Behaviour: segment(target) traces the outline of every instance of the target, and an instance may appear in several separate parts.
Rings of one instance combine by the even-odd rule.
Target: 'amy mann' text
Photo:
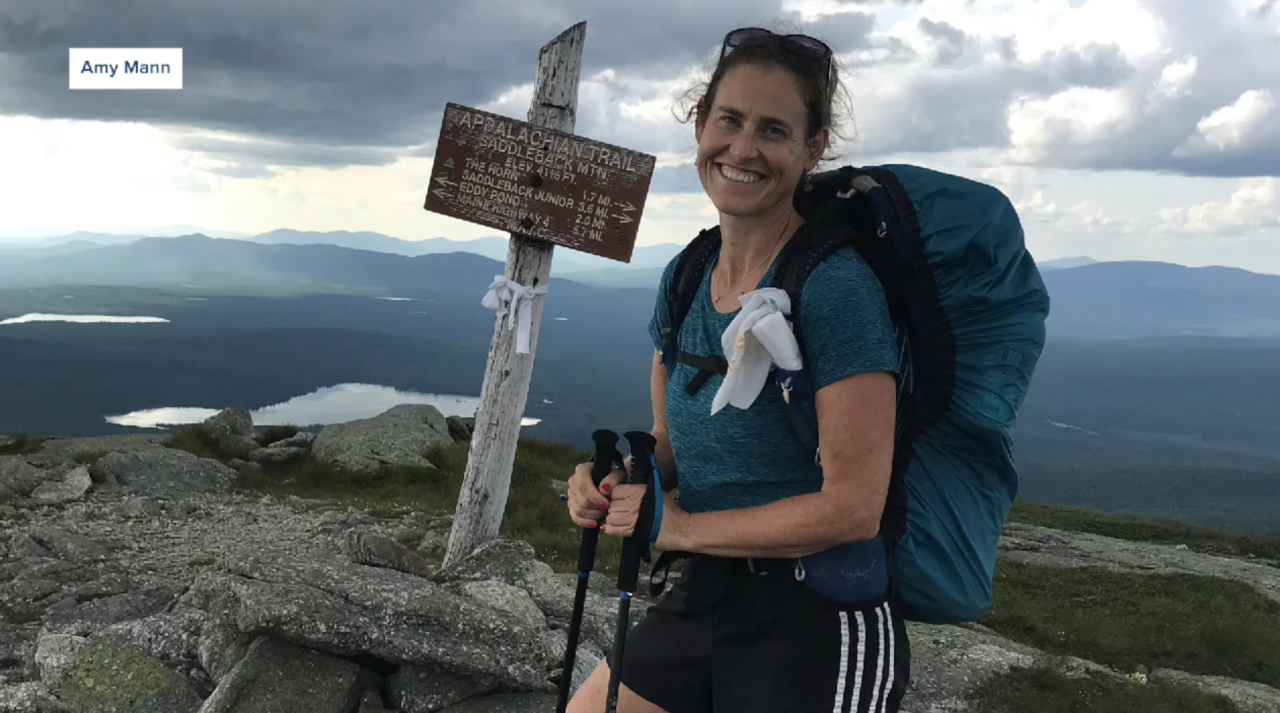
[[[117,64],[95,63],[85,60],[79,73],[83,74],[106,75],[112,77],[117,76],[118,71],[123,67],[123,74],[170,74],[172,70],[169,63],[152,63],[146,64],[140,63],[136,60]]]

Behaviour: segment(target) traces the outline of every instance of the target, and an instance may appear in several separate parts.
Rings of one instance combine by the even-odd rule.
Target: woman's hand
[[[648,487],[658,488],[654,496],[663,498],[662,511],[663,515],[655,545],[661,551],[674,551],[684,549],[683,539],[688,529],[689,514],[678,507],[674,500],[656,484],[649,486],[620,484],[613,487],[605,524],[601,532],[607,535],[624,538],[631,536],[634,532]],[[647,541],[651,533],[641,533]]]
[[[608,511],[611,507],[610,491],[621,480],[622,472],[616,469],[602,482],[599,488],[595,486],[592,476],[592,463],[584,463],[578,465],[570,479],[567,495],[570,516],[574,523],[583,528],[596,528],[600,520],[604,520]]]

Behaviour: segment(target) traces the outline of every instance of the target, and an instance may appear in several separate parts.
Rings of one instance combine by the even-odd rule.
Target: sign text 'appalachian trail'
[[[451,103],[446,106],[424,209],[441,214],[623,262],[630,261],[656,157]]]

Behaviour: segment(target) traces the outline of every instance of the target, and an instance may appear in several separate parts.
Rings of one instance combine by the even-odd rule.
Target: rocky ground
[[[233,490],[236,472],[224,464],[165,447],[159,436],[53,440],[35,454],[0,456],[0,528],[0,713],[379,713],[492,713],[553,711],[573,593],[574,575],[557,575],[524,543],[498,540],[443,573],[433,566],[448,537],[449,514],[416,512],[389,520],[311,499],[246,496]],[[1013,667],[1048,661],[1062,671],[1123,676],[1085,660],[1054,658],[978,627],[911,626],[914,682],[903,710],[918,713],[968,711],[967,690]],[[1128,571],[1170,570],[1203,573],[1245,581],[1280,601],[1280,569],[1263,563],[1027,526],[1011,526],[1002,556],[1060,566],[1100,564]],[[574,679],[580,682],[610,645],[617,607],[610,581],[592,582]],[[1147,679],[1185,682],[1225,694],[1245,712],[1280,712],[1280,691],[1256,684],[1156,670]],[[315,439],[304,433],[278,445],[238,441],[245,463],[296,457],[336,434]],[[233,437],[253,440],[253,427],[233,412],[210,421],[234,447]],[[413,418],[397,413],[405,429],[428,422],[434,437],[462,437],[456,424]],[[351,463],[367,457],[358,448],[334,442],[328,447]],[[366,438],[367,425],[343,429]],[[373,460],[388,458],[383,442]],[[421,438],[406,440],[419,454]]]

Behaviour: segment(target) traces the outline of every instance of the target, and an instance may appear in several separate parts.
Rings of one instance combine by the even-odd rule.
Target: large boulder
[[[215,460],[199,457],[182,450],[166,448],[106,454],[91,466],[90,473],[94,482],[118,486],[131,493],[151,496],[178,497],[194,493],[224,493],[231,490],[237,475],[234,470]]]
[[[446,417],[435,407],[424,404],[403,404],[394,407],[375,417],[325,426],[313,441],[311,453],[318,462],[352,472],[371,473],[386,467],[432,467],[423,454],[432,444],[450,444],[454,442]]]

